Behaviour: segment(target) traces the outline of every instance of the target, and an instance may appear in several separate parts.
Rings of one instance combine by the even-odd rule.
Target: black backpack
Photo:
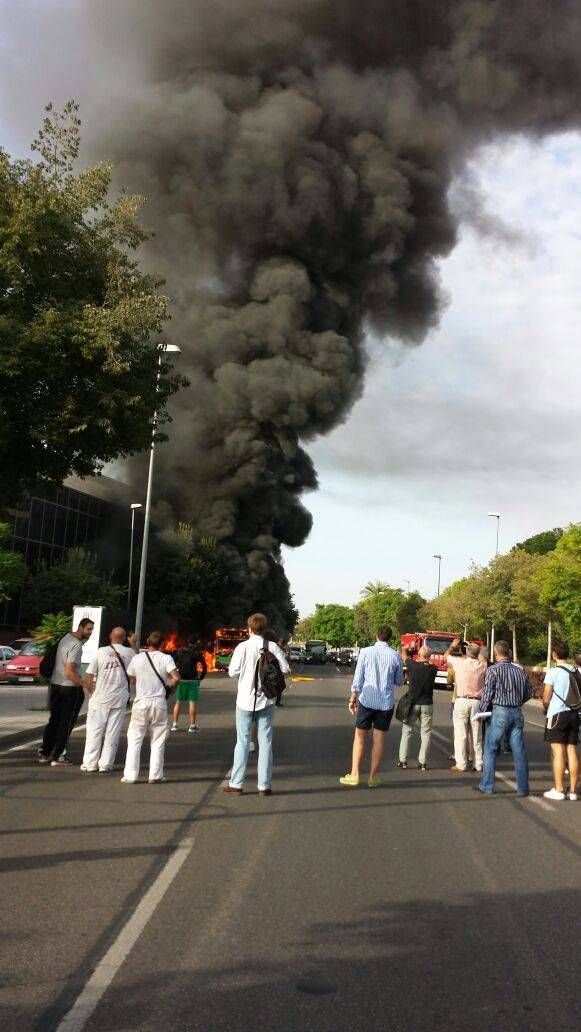
[[[174,660],[179,671],[180,675],[183,680],[201,680],[203,675],[201,676],[198,670],[198,664],[202,664],[202,660],[198,651],[194,647],[184,646],[177,650],[174,656]]]
[[[554,694],[571,710],[576,712],[581,710],[581,673],[576,669],[570,670],[566,667],[558,665],[557,668],[565,671],[569,677],[569,686],[564,699],[553,689]]]
[[[263,638],[263,644],[256,664],[254,678],[254,691],[255,695],[254,706],[255,711],[258,696],[262,693],[269,699],[275,699],[279,703],[286,686],[285,680],[278,660],[268,647],[268,642]]]
[[[58,648],[69,632],[63,636],[60,639],[49,646],[45,652],[40,662],[39,669],[40,674],[45,680],[50,681],[52,677],[55,665]]]

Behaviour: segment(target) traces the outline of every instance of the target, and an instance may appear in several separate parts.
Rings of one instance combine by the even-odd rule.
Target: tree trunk
[[[517,637],[516,636],[516,623],[512,623],[512,641],[513,661],[518,663]]]
[[[464,627],[464,640],[468,639],[467,638],[468,628],[468,624],[465,624]]]
[[[494,657],[495,635],[495,625],[493,624],[491,628],[490,654],[490,658],[494,663]]]

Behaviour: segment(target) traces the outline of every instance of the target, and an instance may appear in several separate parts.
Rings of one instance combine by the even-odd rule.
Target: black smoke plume
[[[301,545],[312,521],[300,498],[316,485],[316,475],[304,446],[345,419],[364,382],[366,330],[416,346],[437,322],[442,306],[437,264],[456,244],[457,226],[448,203],[449,186],[475,148],[498,134],[552,132],[579,125],[581,90],[581,4],[574,0],[202,0],[126,0],[118,5],[86,5],[89,23],[124,69],[124,98],[102,112],[107,122],[98,146],[117,161],[123,181],[148,195],[147,215],[157,231],[151,263],[165,274],[174,303],[173,337],[184,349],[182,367],[192,382],[174,406],[171,442],[159,450],[160,491],[176,513],[228,548],[236,589],[221,617],[239,620],[254,605],[285,616],[289,588],[280,561],[280,544]],[[389,441],[377,440],[377,450],[389,449]]]

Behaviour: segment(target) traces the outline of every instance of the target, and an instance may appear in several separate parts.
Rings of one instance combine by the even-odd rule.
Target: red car
[[[43,653],[40,644],[30,641],[22,650],[6,663],[5,670],[5,676],[10,684],[38,684],[45,682],[40,674],[39,669]]]

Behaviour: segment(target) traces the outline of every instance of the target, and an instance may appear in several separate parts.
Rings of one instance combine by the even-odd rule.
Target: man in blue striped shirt
[[[529,779],[528,760],[524,735],[524,719],[521,706],[531,697],[531,684],[523,668],[510,660],[510,648],[507,642],[497,641],[494,651],[495,662],[486,672],[483,691],[477,713],[492,713],[485,738],[482,777],[480,783],[474,790],[490,795],[495,791],[495,770],[497,753],[504,736],[508,737],[515,768],[518,796],[529,795]]]
[[[364,756],[368,731],[373,728],[373,742],[368,787],[373,788],[380,784],[378,774],[384,750],[385,735],[390,726],[395,704],[395,687],[404,684],[402,657],[388,643],[392,635],[391,628],[383,627],[377,633],[377,639],[374,645],[361,650],[356,667],[348,706],[351,713],[357,717],[353,744],[351,772],[340,779],[342,786],[358,787],[360,766]]]

